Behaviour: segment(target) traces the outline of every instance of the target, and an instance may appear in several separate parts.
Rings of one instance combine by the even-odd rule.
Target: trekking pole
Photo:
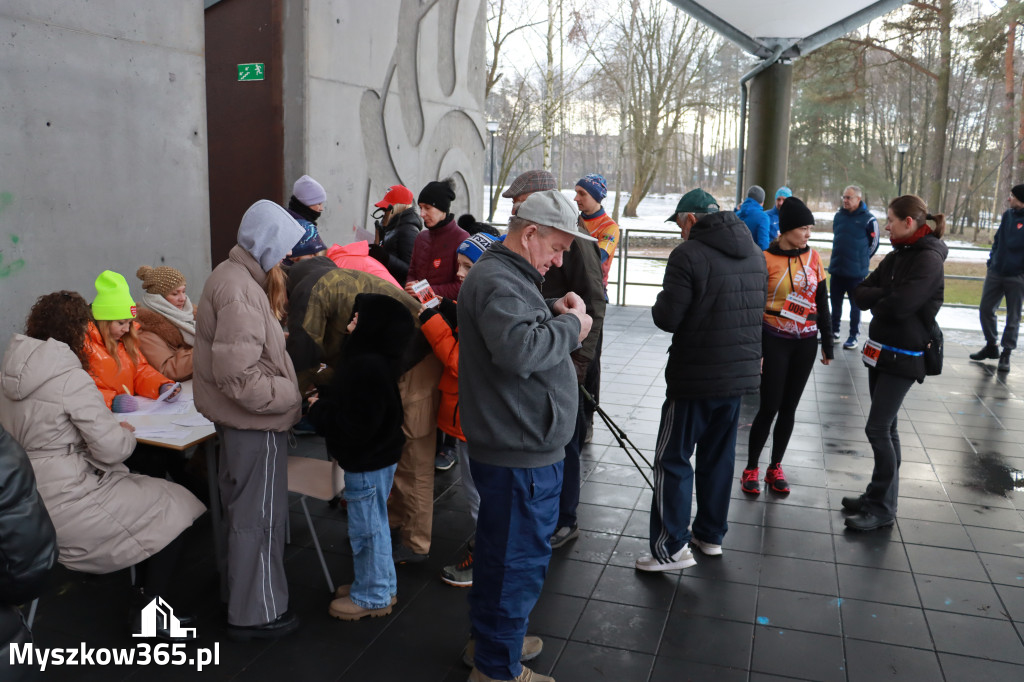
[[[653,469],[653,465],[646,459],[638,447],[630,440],[628,436],[611,418],[600,406],[594,397],[581,385],[579,388],[585,400],[592,405],[618,442],[653,492],[654,487],[643,469],[637,461],[629,447],[631,446],[635,452],[648,468]]]

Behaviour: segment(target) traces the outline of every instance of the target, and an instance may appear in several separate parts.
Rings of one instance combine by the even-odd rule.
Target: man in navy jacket
[[[842,206],[833,218],[833,246],[829,266],[833,339],[839,339],[841,317],[844,297],[851,293],[869,273],[870,259],[876,252],[879,244],[879,225],[862,200],[862,190],[852,185],[845,188],[842,195]],[[858,345],[860,310],[850,297],[850,335],[842,347],[847,350],[856,349]]]
[[[1009,356],[1016,347],[1024,293],[1024,183],[1013,186],[1007,201],[1010,208],[1003,214],[1000,225],[995,236],[987,265],[987,272],[979,308],[980,322],[987,345],[981,350],[969,356],[974,361],[999,358],[998,371],[1003,372],[1010,371]],[[1006,322],[1001,339],[1002,353],[996,343],[997,326],[996,311],[1004,296],[1006,300]]]

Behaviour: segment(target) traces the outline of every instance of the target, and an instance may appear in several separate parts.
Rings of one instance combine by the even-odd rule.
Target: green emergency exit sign
[[[238,64],[238,81],[260,81],[264,80],[265,67],[263,63]]]

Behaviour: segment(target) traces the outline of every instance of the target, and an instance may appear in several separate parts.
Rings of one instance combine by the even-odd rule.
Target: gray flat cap
[[[583,234],[577,229],[579,213],[577,207],[558,190],[545,190],[533,194],[525,200],[515,216],[535,224],[551,227],[588,241],[598,241],[592,237]]]

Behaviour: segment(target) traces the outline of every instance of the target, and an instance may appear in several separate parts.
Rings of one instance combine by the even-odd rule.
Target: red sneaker
[[[757,495],[760,493],[759,478],[759,468],[748,469],[744,469],[741,479],[741,490],[745,493],[752,495]]]
[[[782,494],[791,492],[784,475],[781,465],[777,464],[769,466],[766,472],[765,482],[774,492]]]

